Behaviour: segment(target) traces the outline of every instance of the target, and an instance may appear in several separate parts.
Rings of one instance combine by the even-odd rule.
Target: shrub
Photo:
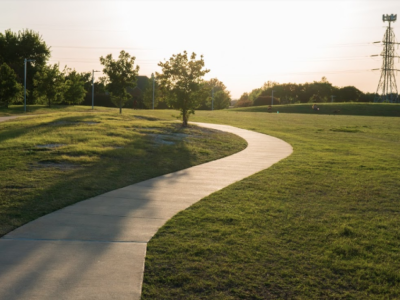
[[[257,106],[270,105],[274,104],[276,105],[280,104],[280,99],[275,97],[273,99],[273,104],[272,101],[272,97],[270,96],[260,96],[255,99],[253,106]]]

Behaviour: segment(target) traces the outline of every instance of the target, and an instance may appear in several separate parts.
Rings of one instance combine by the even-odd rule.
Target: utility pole
[[[214,87],[212,87],[212,112],[213,110],[214,96]]]
[[[152,82],[152,88],[153,86],[152,95],[152,108],[154,111],[154,100],[155,96],[154,98],[155,92],[155,80],[154,73],[151,74]]]
[[[272,90],[272,95],[271,102],[271,106],[273,106],[273,98],[274,90]]]
[[[93,68],[92,73],[92,110],[94,110],[94,72],[101,72],[99,71],[95,71]]]
[[[376,92],[374,102],[399,102],[398,92],[397,87],[395,75],[395,71],[400,71],[394,68],[394,57],[400,58],[396,55],[395,48],[395,44],[400,44],[395,42],[395,35],[391,26],[391,22],[395,22],[397,19],[397,14],[386,15],[381,16],[384,23],[386,20],[389,24],[387,28],[382,42],[384,46],[383,50],[380,54],[383,58],[381,70],[381,75]],[[371,55],[374,56],[379,56],[377,55]]]
[[[334,101],[334,98],[337,96],[331,95],[331,103],[335,102]]]
[[[27,62],[33,62],[36,60],[30,59],[26,59],[25,57],[24,62],[24,112],[26,112],[26,80],[27,66]]]

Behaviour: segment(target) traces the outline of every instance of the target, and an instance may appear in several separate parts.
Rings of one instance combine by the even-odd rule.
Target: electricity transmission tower
[[[395,42],[395,35],[391,26],[391,22],[395,22],[397,18],[397,13],[396,15],[390,14],[392,15],[383,15],[382,19],[384,23],[386,20],[389,24],[387,28],[382,42],[384,46],[382,51],[380,55],[383,59],[381,70],[381,75],[377,89],[375,98],[375,102],[399,102],[399,98],[396,81],[395,75],[395,71],[400,71],[394,68],[394,57],[400,57],[396,55],[395,48],[395,44],[400,44]],[[378,56],[377,54],[372,56]]]

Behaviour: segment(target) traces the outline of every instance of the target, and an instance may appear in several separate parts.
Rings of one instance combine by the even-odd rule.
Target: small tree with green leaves
[[[84,74],[80,74],[75,71],[76,70],[70,71],[70,69],[68,75],[65,76],[64,99],[68,104],[73,105],[79,104],[83,101],[85,97],[87,92],[85,88],[85,79]]]
[[[134,88],[136,85],[136,77],[138,76],[139,66],[134,67],[135,60],[136,58],[123,50],[119,54],[118,60],[114,60],[111,53],[105,57],[100,57],[100,62],[104,67],[103,72],[106,76],[103,80],[105,81],[107,90],[110,94],[112,102],[118,107],[120,108],[120,115],[122,112],[122,108],[125,104],[132,96],[126,91],[128,87]]]
[[[4,62],[0,67],[0,105],[8,108],[9,104],[17,101],[21,98],[22,94],[22,85],[17,82],[17,77],[14,71]]]
[[[166,99],[173,108],[180,110],[183,121],[182,126],[185,127],[188,125],[188,121],[190,114],[194,114],[195,109],[199,106],[203,94],[202,84],[204,75],[210,71],[204,68],[204,63],[203,56],[200,56],[200,60],[196,60],[196,54],[193,52],[189,59],[186,51],[181,54],[177,54],[172,56],[168,61],[157,64],[162,68],[162,74],[157,73],[157,78],[160,86],[166,95]]]
[[[143,94],[143,102],[147,108],[151,109],[153,106],[153,80],[151,77],[147,82]],[[158,104],[161,96],[161,93],[159,87],[159,85],[156,80],[154,83],[154,107],[157,107]]]
[[[226,88],[223,82],[219,81],[217,78],[213,78],[204,82],[204,87],[206,92],[206,96],[203,101],[202,108],[205,109],[209,109],[213,108],[215,110],[224,109],[229,107],[231,101],[230,92]],[[212,95],[214,94],[214,99],[213,99]],[[213,92],[214,89],[214,93]]]
[[[65,83],[64,73],[60,71],[58,63],[53,65],[45,66],[40,69],[35,75],[33,80],[35,89],[34,90],[34,94],[37,103],[46,103],[50,108],[52,104],[62,103],[65,89]]]

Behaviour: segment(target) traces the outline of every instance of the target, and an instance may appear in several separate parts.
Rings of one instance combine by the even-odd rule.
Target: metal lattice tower
[[[395,35],[391,26],[391,22],[395,22],[397,18],[397,13],[396,15],[390,14],[392,15],[383,15],[382,20],[388,22],[388,26],[387,28],[382,42],[384,46],[382,51],[380,55],[383,59],[381,70],[381,75],[377,89],[376,93],[375,102],[399,102],[400,99],[398,93],[395,75],[395,71],[400,71],[395,69],[394,58],[399,56],[396,55],[395,48],[395,44],[399,44],[395,40]]]

